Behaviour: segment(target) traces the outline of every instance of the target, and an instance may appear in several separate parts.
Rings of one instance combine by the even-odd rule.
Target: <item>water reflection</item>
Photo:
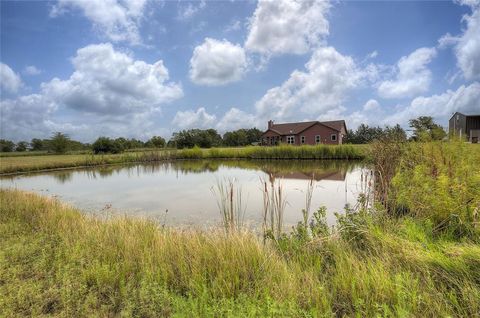
[[[354,204],[359,193],[365,192],[363,177],[369,172],[361,164],[344,161],[305,161],[205,160],[182,160],[171,162],[109,166],[5,177],[0,180],[2,187],[12,187],[54,195],[83,209],[92,213],[98,213],[106,206],[111,206],[114,213],[124,213],[166,219],[165,210],[169,211],[166,223],[174,225],[212,225],[221,221],[215,200],[210,189],[220,181],[236,179],[242,190],[242,196],[245,200],[246,210],[245,217],[247,222],[258,223],[262,220],[262,180],[271,184],[281,183],[285,193],[286,205],[284,220],[286,225],[294,224],[302,218],[301,211],[305,201],[305,190],[312,179],[316,181],[312,201],[313,210],[325,204],[329,213],[329,222],[334,223],[333,212],[342,212],[345,204]]]

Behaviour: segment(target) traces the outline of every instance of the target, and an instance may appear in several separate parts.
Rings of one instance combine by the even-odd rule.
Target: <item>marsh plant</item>
[[[237,179],[227,179],[229,180],[218,181],[216,186],[212,188],[212,192],[215,196],[220,213],[221,213],[223,226],[226,232],[239,231],[244,227],[244,217],[246,209],[243,205],[242,198],[242,191]]]
[[[263,229],[264,237],[268,237],[276,239],[282,235],[284,228],[283,222],[284,214],[287,203],[282,184],[282,180],[272,181],[268,182],[262,179],[261,178],[263,199]]]

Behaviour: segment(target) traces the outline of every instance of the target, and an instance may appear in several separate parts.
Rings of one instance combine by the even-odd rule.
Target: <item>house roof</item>
[[[330,127],[338,131],[341,131],[341,128],[344,127],[346,131],[346,125],[344,120],[337,120],[335,121],[331,121],[319,122],[322,124]]]
[[[345,126],[345,120],[336,120],[338,121],[333,121],[321,122],[317,121],[301,122],[290,123],[274,124],[266,131],[271,130],[281,135],[297,134],[318,123],[333,129],[337,131],[341,131],[342,126]]]

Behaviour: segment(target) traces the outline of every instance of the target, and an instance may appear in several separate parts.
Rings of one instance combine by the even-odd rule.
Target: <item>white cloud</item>
[[[192,128],[212,128],[216,120],[216,116],[210,114],[206,111],[204,107],[199,107],[196,111],[192,110],[182,111],[178,111],[173,119],[172,123],[178,127],[183,129]]]
[[[211,128],[215,128],[221,133],[242,128],[250,128],[267,123],[260,123],[255,115],[246,112],[234,107],[230,108],[221,118],[217,120],[217,116],[208,113],[203,106],[196,110],[178,111],[175,116],[172,122],[174,125],[182,129],[199,128],[204,129]]]
[[[18,90],[23,86],[20,76],[13,71],[9,66],[5,64],[0,62],[0,88],[2,92],[6,92],[14,94],[18,92]]]
[[[221,41],[209,38],[206,38],[204,42],[195,48],[190,63],[190,79],[197,84],[214,86],[221,85],[240,80],[247,68],[247,59],[244,51],[242,47],[231,43],[225,40]]]
[[[398,62],[396,66],[396,78],[392,80],[386,80],[379,84],[378,91],[379,95],[384,98],[399,98],[412,97],[425,92],[428,91],[431,81],[431,71],[426,67],[436,55],[436,48],[419,48],[408,56],[403,56]]]
[[[186,5],[179,3],[179,7],[178,14],[177,18],[180,20],[188,20],[192,18],[194,16],[200,11],[205,8],[206,4],[206,0],[201,0],[194,2],[190,2]]]
[[[2,101],[2,129],[6,124],[8,133],[13,138],[28,133],[30,137],[38,135],[43,131],[43,136],[56,126],[67,128],[76,133],[80,131],[86,136],[90,136],[93,132],[111,135],[142,135],[142,131],[151,128],[152,122],[151,118],[160,113],[161,106],[183,96],[183,91],[179,84],[169,81],[168,71],[161,60],[151,64],[135,59],[126,54],[115,50],[110,43],[91,45],[78,50],[72,61],[75,70],[67,80],[55,78],[48,82],[41,84],[41,93],[24,96],[13,99]],[[70,113],[69,122],[55,124],[52,118],[57,109]],[[83,129],[85,123],[90,129]],[[73,122],[78,118],[78,123]]]
[[[327,15],[331,6],[328,1],[277,0],[279,1],[260,0],[249,24],[249,33],[244,46],[247,50],[269,56],[273,55],[289,53],[294,54],[303,54],[322,43],[323,38],[329,34],[329,24],[327,19]]]
[[[380,109],[380,104],[374,99],[369,99],[363,106],[363,110],[368,112],[373,111],[375,111]]]
[[[1,132],[2,138],[17,140],[29,140],[34,136],[46,136],[49,132],[45,126],[45,122],[51,113],[56,110],[56,105],[40,94],[33,94],[25,96],[21,96],[15,99],[8,99],[0,101],[0,107],[2,115],[0,119],[1,127]]]
[[[241,22],[238,20],[234,20],[225,28],[225,32],[231,32],[240,30],[242,27]]]
[[[301,119],[299,116],[317,117],[330,111],[341,109],[349,91],[361,84],[363,78],[369,76],[357,68],[354,61],[351,57],[342,55],[332,47],[323,47],[316,50],[309,61],[305,64],[306,72],[296,70],[292,72],[288,80],[281,85],[270,89],[267,92],[255,105],[257,112],[261,118],[273,118],[279,120],[284,120]]]
[[[68,80],[54,79],[47,83],[42,84],[42,91],[58,103],[79,111],[100,114],[120,114],[145,112],[157,109],[163,104],[179,98],[183,96],[182,87],[177,83],[167,82],[169,78],[168,71],[161,60],[151,64],[139,60],[135,60],[126,54],[114,50],[111,44],[90,45],[78,50],[76,55],[72,60],[75,70]]]
[[[455,37],[450,34],[451,33],[446,33],[445,35],[441,37],[438,41],[438,48],[443,49],[456,44],[457,42],[458,44],[458,37]]]
[[[33,65],[29,65],[31,66],[26,66],[23,71],[24,74],[29,75],[38,75],[42,73],[42,71],[35,66]]]
[[[367,59],[373,59],[377,57],[378,56],[378,52],[375,50],[373,51],[367,55]]]
[[[422,116],[431,116],[438,121],[445,123],[452,114],[457,111],[468,114],[471,113],[478,113],[480,97],[480,82],[474,82],[468,86],[462,85],[455,91],[449,90],[441,94],[427,97],[417,97],[406,107],[387,117],[383,121],[383,123],[393,125],[397,123],[404,124],[408,123],[408,120]]]
[[[247,113],[237,108],[234,107],[227,111],[224,115],[216,125],[216,129],[220,131],[220,132],[224,132],[238,129],[243,128],[251,128],[259,124],[255,115]]]
[[[84,15],[93,23],[95,29],[104,34],[112,41],[117,42],[122,41],[126,41],[132,44],[140,44],[141,40],[139,32],[139,25],[143,16],[145,5],[147,0],[98,0],[93,1],[77,0],[59,0],[57,4],[53,6],[50,12],[50,17],[56,17],[63,14],[70,9],[78,9],[82,10]]]
[[[467,80],[480,79],[480,8],[477,1],[476,7],[472,8],[473,11],[471,15],[465,15],[463,19],[466,23],[466,28],[461,36],[460,36],[454,50],[457,58],[457,63]]]

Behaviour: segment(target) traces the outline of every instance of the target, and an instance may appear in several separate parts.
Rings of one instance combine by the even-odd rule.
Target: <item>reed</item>
[[[216,186],[211,189],[216,199],[217,205],[221,214],[224,228],[227,233],[231,232],[244,230],[244,216],[246,207],[243,206],[241,187],[235,179],[231,180],[218,181]]]
[[[284,232],[284,226],[283,222],[284,214],[287,202],[281,182],[281,180],[268,182],[261,179],[263,200],[263,223],[262,227],[265,238],[269,238],[278,239]]]
[[[154,151],[132,152],[127,152],[122,154],[106,155],[81,154],[67,155],[44,155],[9,157],[0,157],[0,174],[14,173],[45,170],[52,169],[59,169],[79,167],[87,167],[111,164],[152,162],[181,159],[263,159],[278,160],[282,159],[287,160],[293,159],[312,160],[334,159],[355,160],[359,160],[365,158],[365,147],[361,146],[347,145],[330,146],[326,145],[306,146],[290,146],[283,145],[274,147],[266,147],[254,146],[239,148],[219,148],[203,149],[196,147],[189,149],[170,149]]]

